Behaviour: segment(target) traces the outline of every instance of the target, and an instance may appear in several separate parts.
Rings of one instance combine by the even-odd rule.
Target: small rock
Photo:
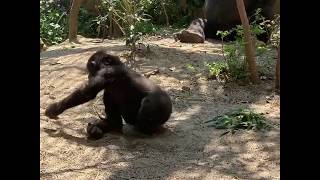
[[[106,165],[110,162],[108,161],[99,162],[102,163],[100,164]]]
[[[51,95],[49,95],[49,98],[53,100],[57,98]]]
[[[272,97],[268,96],[266,96],[266,100],[272,100]]]
[[[190,91],[191,90],[190,87],[184,86],[183,85],[181,89],[185,91]]]
[[[59,131],[55,128],[50,128],[44,127],[43,129],[46,131],[54,132]]]
[[[209,164],[206,162],[198,162],[197,165],[202,166]]]
[[[52,62],[54,63],[50,63],[50,65],[60,65],[62,63],[56,62]]]
[[[266,103],[270,103],[270,102],[272,99],[272,97],[268,96],[266,96]]]
[[[169,70],[171,71],[173,71],[177,68],[173,67],[170,67]]]

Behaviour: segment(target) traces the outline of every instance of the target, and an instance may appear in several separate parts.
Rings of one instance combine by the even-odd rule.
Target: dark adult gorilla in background
[[[222,30],[222,31],[231,29],[237,25],[241,24],[240,16],[239,16],[236,3],[236,0],[206,0],[204,8],[204,11],[207,22],[205,29],[205,34],[207,38],[217,38],[216,33],[218,30]],[[258,8],[262,8],[261,15],[268,19],[272,19],[274,15],[274,10],[275,0],[244,0],[246,10],[248,17],[252,16]],[[266,32],[257,38],[262,41],[267,42],[269,38]]]
[[[113,130],[122,130],[122,117],[126,123],[133,125],[137,130],[145,134],[151,135],[152,134],[169,119],[172,111],[172,104],[170,98],[166,92],[145,77],[125,67],[125,65],[120,61],[119,57],[108,54],[103,51],[98,51],[90,57],[87,63],[87,67],[89,74],[87,83],[59,102],[51,104],[46,110],[45,115],[53,119],[66,110],[94,99],[101,90],[104,90],[104,99],[105,109],[107,117],[96,123],[89,123],[87,129],[88,136],[95,139],[102,138],[103,134]]]
[[[174,36],[182,42],[199,43],[193,39],[199,39],[199,37],[195,38],[190,38],[190,34],[193,34],[193,36],[199,36],[201,33],[201,31],[204,31],[204,35],[203,39],[208,38],[221,39],[216,34],[218,30],[222,31],[229,30],[241,24],[240,15],[239,17],[238,10],[236,4],[236,0],[206,0],[204,7],[205,20],[202,21],[205,22],[204,27],[202,30],[197,26],[193,25],[196,22],[192,22],[188,29],[183,31]],[[261,15],[268,19],[272,19],[274,14],[276,0],[244,0],[246,10],[248,17],[252,16],[258,8],[262,9]],[[268,33],[263,34],[258,36],[259,40],[266,42],[270,39]],[[226,40],[233,40],[232,36],[228,36]],[[185,33],[189,36],[184,36]],[[193,21],[199,21],[198,19]],[[184,32],[184,31],[188,31],[188,33]]]

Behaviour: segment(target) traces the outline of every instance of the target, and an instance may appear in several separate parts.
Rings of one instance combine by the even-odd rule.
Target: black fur
[[[154,132],[169,119],[172,111],[172,104],[170,98],[166,92],[145,77],[125,67],[125,65],[120,61],[119,57],[108,54],[103,51],[98,51],[90,57],[87,63],[87,69],[89,73],[88,78],[88,82],[83,86],[61,101],[50,105],[44,114],[50,118],[54,118],[56,117],[67,109],[84,103],[94,99],[101,90],[104,90],[104,101],[107,118],[96,123],[89,123],[87,128],[88,136],[97,139],[101,138],[103,134],[113,130],[121,130],[123,125],[122,122],[122,117],[126,123],[133,125],[136,129],[145,134],[151,135]]]
[[[206,0],[204,7],[205,15],[206,20],[207,18],[207,23],[204,30],[206,38],[212,38],[219,39],[216,34],[218,30],[224,31],[229,30],[233,28],[237,25],[241,24],[240,16],[239,16],[236,3],[236,0]],[[275,0],[244,0],[247,16],[250,18],[255,12],[258,8],[262,9],[261,15],[265,17],[267,20],[271,20],[274,14]],[[265,42],[266,42],[270,39],[268,33],[264,33],[260,35],[259,34],[258,39]],[[233,34],[226,39],[233,40]]]

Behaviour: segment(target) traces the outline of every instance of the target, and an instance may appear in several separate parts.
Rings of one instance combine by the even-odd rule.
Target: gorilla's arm
[[[87,102],[95,98],[98,93],[105,88],[105,78],[101,75],[96,75],[98,76],[91,77],[87,83],[62,100],[56,103],[51,104],[47,109],[45,112],[45,115],[50,118],[55,118],[60,114],[66,110],[68,109]]]

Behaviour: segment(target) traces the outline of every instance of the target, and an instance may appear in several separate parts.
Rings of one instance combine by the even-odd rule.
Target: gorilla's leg
[[[106,133],[112,131],[122,132],[122,127],[123,127],[121,114],[120,113],[116,105],[106,98],[105,99],[105,104],[106,110],[105,108],[106,114],[106,119],[102,119],[97,121],[97,122],[92,123],[88,123],[87,130],[88,135],[90,138],[99,139]]]
[[[155,107],[156,102],[153,101],[157,101],[151,97],[145,97],[142,101],[137,115],[135,127],[138,131],[147,135],[152,135],[157,129],[161,127],[161,123],[162,124],[160,120],[164,112],[159,112],[161,111],[160,109]]]

